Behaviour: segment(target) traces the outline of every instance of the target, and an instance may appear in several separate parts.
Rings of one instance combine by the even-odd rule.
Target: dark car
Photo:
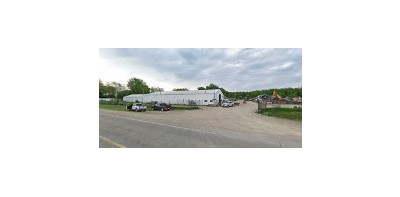
[[[160,103],[161,106],[165,106],[166,107],[170,110],[171,110],[171,105],[169,104],[164,103]]]
[[[170,105],[163,103],[159,103],[161,104],[156,104],[152,106],[153,110],[168,111],[171,109],[171,105]]]

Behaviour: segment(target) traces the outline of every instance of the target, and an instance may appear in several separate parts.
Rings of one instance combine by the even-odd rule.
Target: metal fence
[[[268,105],[271,105],[272,107],[272,102],[271,102],[264,100],[259,100],[257,101],[258,105],[258,112],[259,112],[264,109],[266,109]]]
[[[113,104],[120,103],[124,103],[122,100],[122,99],[115,100],[114,98],[110,98],[104,99],[106,98],[100,98],[99,100],[99,104]]]
[[[269,100],[265,100],[261,99],[257,101],[258,105],[258,112],[259,112],[264,109],[271,108],[301,108],[302,106],[302,104],[279,104],[273,103]]]
[[[114,102],[115,100],[115,98],[99,98],[99,101],[102,102]]]

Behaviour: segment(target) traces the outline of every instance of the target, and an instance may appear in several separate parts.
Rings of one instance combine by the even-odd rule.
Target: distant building
[[[173,104],[184,104],[189,105],[193,104],[198,105],[215,105],[221,103],[225,97],[220,89],[213,90],[200,90],[178,91],[171,91],[155,92],[148,94],[134,94],[123,97],[123,101],[130,102],[153,102]]]

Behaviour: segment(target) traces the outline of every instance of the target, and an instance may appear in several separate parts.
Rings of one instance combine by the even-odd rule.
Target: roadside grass
[[[201,109],[201,108],[197,106],[193,106],[179,105],[171,105],[172,110],[192,110]]]
[[[268,109],[264,109],[257,113],[264,115],[288,119],[301,121],[302,119],[302,108],[266,108]]]
[[[125,105],[115,104],[99,104],[99,108],[102,109],[112,110],[119,111],[125,111]]]

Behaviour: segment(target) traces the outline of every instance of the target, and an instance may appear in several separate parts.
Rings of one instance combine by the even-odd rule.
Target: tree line
[[[284,88],[272,89],[258,90],[247,92],[223,92],[225,96],[229,97],[230,98],[244,99],[245,98],[254,98],[260,95],[265,95],[265,94],[270,96],[272,95],[274,90],[276,90],[279,95],[284,98],[285,97],[292,97],[290,98],[297,97],[302,97],[302,89],[301,87],[299,88]]]
[[[272,95],[273,91],[276,90],[278,94],[282,97],[302,97],[302,87],[298,88],[285,88],[271,89],[259,90],[244,92],[230,92],[212,83],[209,85],[204,87],[200,87],[196,88],[199,90],[203,90],[220,89],[226,97],[231,98],[241,99],[250,98],[254,98],[260,95]]]
[[[135,78],[132,78],[127,81],[127,85],[125,86],[117,82],[109,82],[105,84],[101,81],[101,78],[99,81],[99,98],[112,98],[121,99],[125,96],[132,94],[145,94],[158,91],[164,91],[164,89],[159,87],[150,87],[141,79],[137,78],[133,77]]]
[[[112,98],[121,99],[125,96],[132,94],[146,94],[160,91],[164,91],[164,89],[159,87],[150,87],[141,79],[133,77],[127,81],[127,87],[117,82],[109,82],[105,84],[99,79],[99,98]],[[248,98],[254,98],[260,95],[271,95],[275,89],[281,97],[302,97],[302,87],[298,88],[285,88],[271,89],[259,90],[244,92],[230,92],[222,88],[215,84],[211,83],[210,85],[198,87],[197,90],[205,90],[220,89],[226,97],[231,98],[241,99]],[[172,91],[188,91],[188,88],[176,88]]]

